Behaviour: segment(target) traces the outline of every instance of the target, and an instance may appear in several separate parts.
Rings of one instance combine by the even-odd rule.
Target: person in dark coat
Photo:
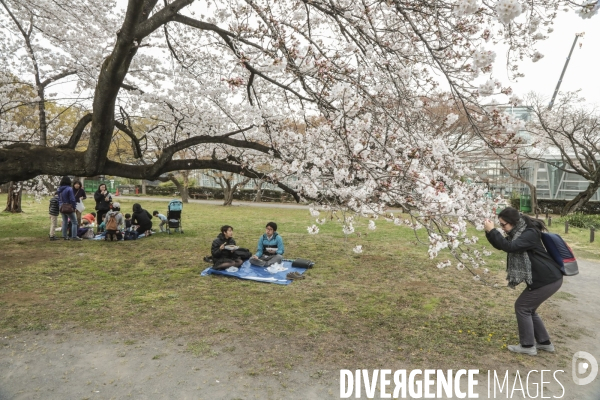
[[[57,191],[59,203],[59,210],[61,210],[62,222],[62,235],[64,240],[70,240],[67,236],[68,224],[70,220],[71,226],[71,240],[81,240],[81,238],[77,237],[77,228],[78,224],[75,209],[76,203],[73,191],[71,185],[71,179],[67,176],[63,176],[60,182],[60,185]],[[73,211],[68,213],[63,212],[63,204],[71,204]]]
[[[82,186],[81,182],[79,180],[75,180],[72,185],[75,198],[77,204],[82,203],[83,205],[83,200],[87,199],[87,197],[84,189]],[[76,213],[79,226],[82,226],[82,213],[78,210],[76,208]]]
[[[508,349],[513,352],[531,355],[536,355],[538,349],[553,352],[555,348],[541,318],[536,311],[538,307],[560,289],[563,281],[563,277],[559,266],[547,252],[541,240],[541,232],[547,230],[542,220],[534,220],[511,207],[507,207],[498,214],[500,224],[506,236],[502,235],[495,227],[492,221],[486,219],[484,226],[486,233],[486,237],[492,246],[499,250],[507,251],[507,274],[508,286],[514,288],[522,282],[526,283],[526,288],[517,299],[515,303],[515,311],[518,324],[520,345],[509,345]]]
[[[100,184],[97,191],[94,194],[94,198],[96,202],[95,210],[98,212],[96,218],[99,224],[104,221],[104,217],[107,212],[110,211],[110,205],[112,201],[111,193],[110,195],[105,184]]]
[[[144,234],[148,237],[151,233],[152,223],[152,215],[142,208],[140,204],[136,203],[132,207],[133,213],[131,217],[131,221],[132,225],[136,225],[139,227],[135,230],[139,234]]]
[[[225,249],[225,246],[235,246],[236,242],[233,238],[233,227],[227,225],[221,226],[221,232],[212,243],[211,250],[211,254],[214,262],[213,269],[222,270],[232,267],[240,267],[244,261],[239,256],[235,255],[233,250]]]

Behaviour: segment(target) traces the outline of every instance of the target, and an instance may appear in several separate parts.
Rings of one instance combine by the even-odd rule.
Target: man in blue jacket
[[[261,236],[258,242],[257,251],[249,260],[252,265],[263,267],[282,262],[283,261],[284,247],[283,241],[281,237],[277,232],[277,224],[274,222],[270,222],[266,224],[266,233]]]

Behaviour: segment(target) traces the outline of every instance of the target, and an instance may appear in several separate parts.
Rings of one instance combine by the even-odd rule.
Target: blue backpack
[[[569,276],[575,275],[579,273],[576,259],[571,249],[559,234],[542,232],[542,241],[548,253],[555,261],[559,266],[562,274]]]

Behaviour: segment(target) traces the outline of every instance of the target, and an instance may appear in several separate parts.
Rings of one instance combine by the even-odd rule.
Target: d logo
[[[592,382],[596,377],[598,373],[598,363],[596,359],[589,353],[582,351],[580,351],[575,353],[572,359],[572,375],[574,383],[578,385],[586,385]],[[581,378],[578,376],[586,374],[586,373],[590,373],[587,377]]]

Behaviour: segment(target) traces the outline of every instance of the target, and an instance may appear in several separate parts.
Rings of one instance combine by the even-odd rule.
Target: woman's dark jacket
[[[151,222],[152,216],[144,209],[140,208],[138,211],[134,211],[131,218],[131,221],[133,225],[138,225],[145,230],[150,230],[152,227],[152,220]]]
[[[236,241],[232,238],[226,239],[223,233],[220,233],[217,237],[212,243],[211,250],[211,254],[214,261],[225,259],[230,259],[232,260],[240,257],[234,256],[233,251],[227,250],[220,250],[220,246],[223,244],[228,245],[236,245]]]
[[[537,230],[533,228],[526,228],[523,232],[516,240],[510,241],[505,238],[497,229],[493,229],[485,234],[491,245],[497,249],[510,253],[527,252],[531,263],[532,275],[532,284],[528,286],[529,290],[537,289],[544,286],[562,279],[562,274],[557,264],[547,252],[541,241],[541,233]]]
[[[80,187],[78,190],[73,189],[76,202],[79,202],[81,198],[82,199],[84,200],[88,198],[87,197],[84,189]]]
[[[107,190],[107,194],[106,196],[101,193],[98,189],[94,194],[94,198],[96,202],[95,210],[104,211],[109,211],[110,209],[110,201],[107,202],[104,198],[108,196],[110,200],[111,199],[111,195],[109,194]]]

